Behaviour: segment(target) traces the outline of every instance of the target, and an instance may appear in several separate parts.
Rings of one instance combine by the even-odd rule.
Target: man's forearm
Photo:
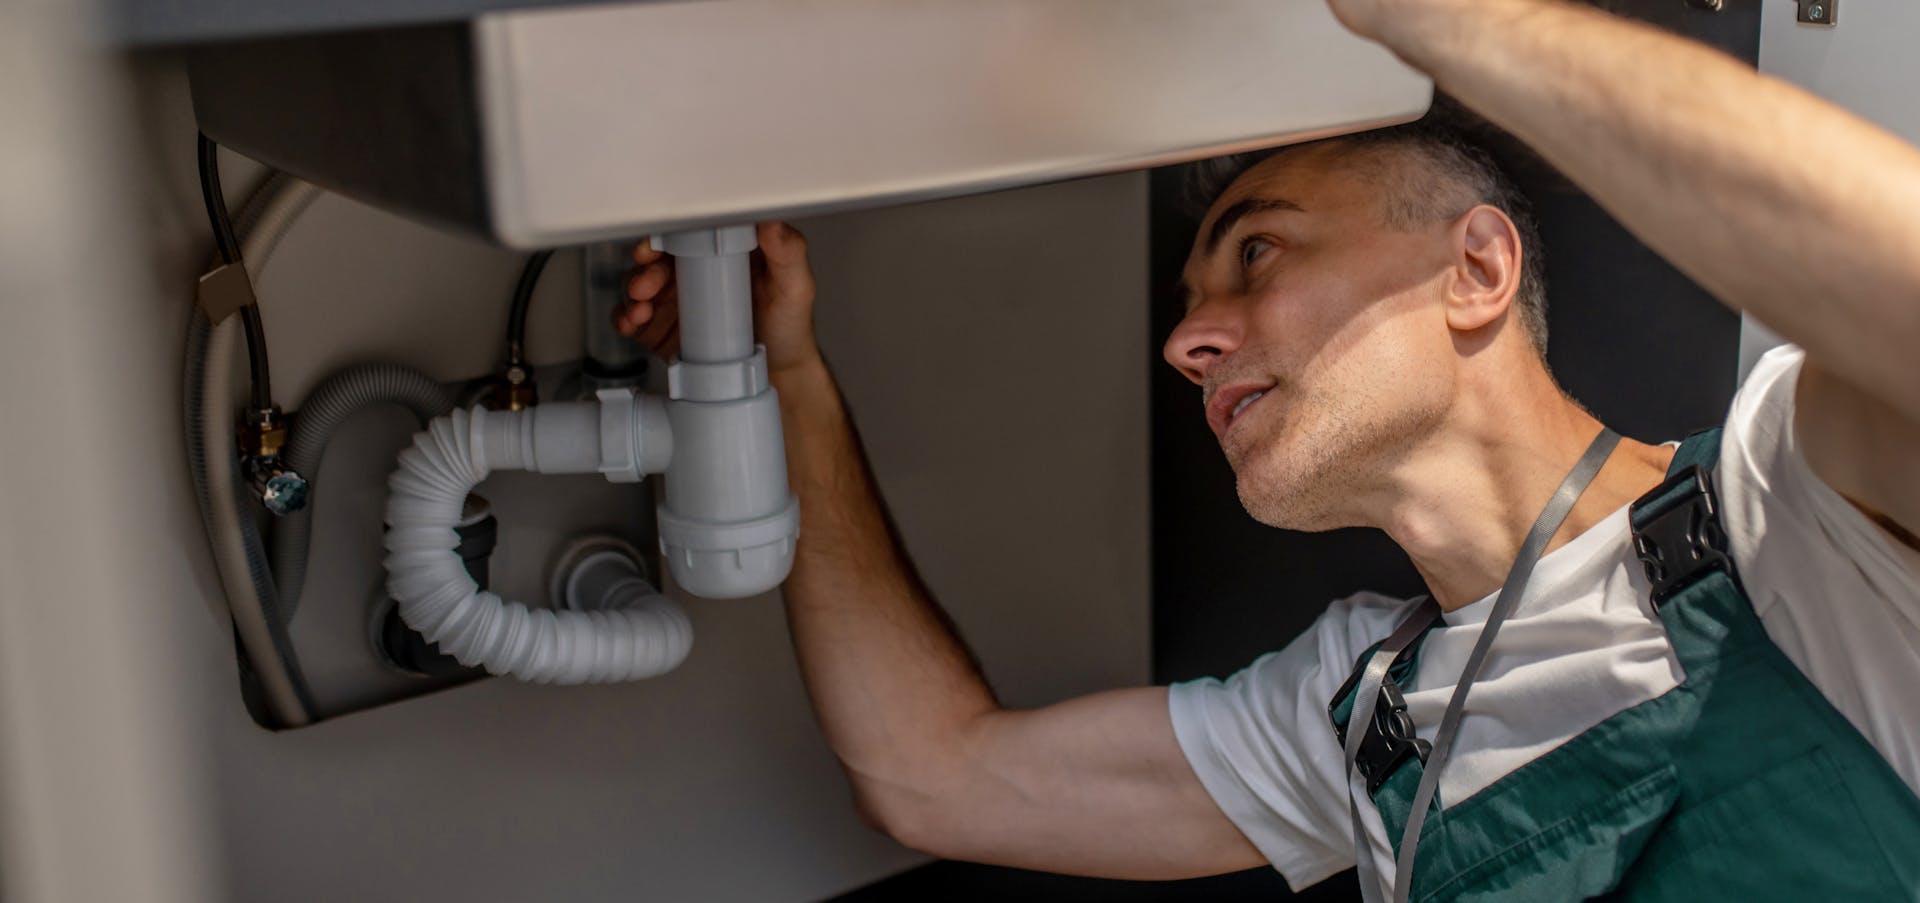
[[[1547,0],[1390,0],[1382,4],[1377,36],[1463,102],[1528,143],[1593,196],[1645,242],[1726,302],[1759,316],[1845,379],[1920,420],[1920,382],[1912,379],[1911,351],[1920,341],[1920,153],[1889,134],[1784,82],[1765,77],[1715,50],[1589,8]]]
[[[845,406],[824,363],[816,361],[773,377],[781,402],[791,484],[799,500],[802,520],[796,560],[783,592],[800,665],[824,731],[861,791],[863,780],[910,792],[915,770],[935,764],[939,757],[929,753],[953,742],[956,732],[997,705],[973,661],[919,580],[893,532]]]

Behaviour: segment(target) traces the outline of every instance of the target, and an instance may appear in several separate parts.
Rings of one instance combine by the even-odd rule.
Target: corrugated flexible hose
[[[316,706],[299,671],[279,609],[276,588],[239,469],[228,402],[239,323],[233,316],[213,324],[196,308],[190,310],[184,367],[184,412],[188,458],[205,529],[239,642],[246,652],[276,726],[299,727],[316,719]],[[303,182],[277,178],[269,181],[250,204],[241,226],[246,232],[241,259],[253,261],[256,272],[263,266],[294,219],[318,196],[318,188]]]
[[[495,470],[534,469],[533,455],[519,453],[524,446],[503,436],[523,434],[542,411],[490,412],[476,407],[435,419],[403,454],[389,482],[387,554],[388,592],[397,602],[404,621],[463,664],[531,682],[569,684],[617,682],[653,677],[680,665],[692,645],[692,624],[678,604],[656,592],[626,591],[608,602],[621,607],[587,611],[536,609],[478,588],[454,550],[458,541],[455,531],[468,492]]]
[[[396,404],[412,412],[423,425],[453,409],[454,393],[417,370],[395,364],[370,364],[350,367],[334,373],[312,391],[296,413],[283,459],[287,466],[307,479],[311,498],[318,502],[317,478],[326,447],[337,427],[356,413],[375,404]],[[280,595],[282,617],[291,620],[301,599],[307,566],[312,517],[312,506],[278,519],[273,536],[273,570]]]

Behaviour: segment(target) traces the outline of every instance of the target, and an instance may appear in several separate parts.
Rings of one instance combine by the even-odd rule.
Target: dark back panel
[[[199,128],[219,143],[282,170],[373,205],[400,210],[449,230],[475,234],[477,224],[489,221],[478,104],[474,95],[472,29],[467,22],[200,44],[186,54]]]

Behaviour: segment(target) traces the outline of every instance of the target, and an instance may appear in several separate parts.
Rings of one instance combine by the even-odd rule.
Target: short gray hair
[[[1417,172],[1400,171],[1387,178],[1384,219],[1391,228],[1412,230],[1455,218],[1481,203],[1501,210],[1514,222],[1523,248],[1523,270],[1514,303],[1527,336],[1544,360],[1548,339],[1544,249],[1532,203],[1484,145],[1472,139],[1465,129],[1431,116],[1415,123],[1292,146],[1239,154],[1198,162],[1189,168],[1184,195],[1197,221],[1240,175],[1265,160],[1308,147],[1330,147],[1398,157],[1419,164]]]

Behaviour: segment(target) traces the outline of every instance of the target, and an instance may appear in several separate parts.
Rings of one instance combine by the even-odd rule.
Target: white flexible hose
[[[537,417],[561,414],[542,407],[519,412],[455,411],[432,422],[403,454],[389,484],[386,547],[387,587],[406,623],[463,664],[532,682],[570,684],[615,682],[657,676],[681,664],[693,643],[691,623],[678,605],[636,581],[610,597],[609,603],[626,607],[586,611],[535,609],[477,588],[454,550],[458,541],[454,530],[468,492],[494,469],[529,469],[536,461],[533,444],[513,439],[532,435]]]

